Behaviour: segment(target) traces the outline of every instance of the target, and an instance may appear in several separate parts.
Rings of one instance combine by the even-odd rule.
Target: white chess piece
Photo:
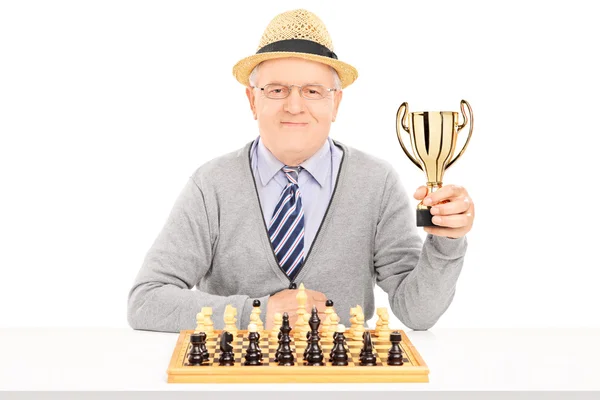
[[[270,333],[270,337],[273,339],[277,339],[282,325],[283,319],[282,314],[278,312],[274,314],[274,322],[273,327]]]
[[[237,309],[232,306],[228,304],[225,309],[224,318],[225,325],[223,330],[228,332],[232,334],[235,338],[238,332],[236,324],[237,318],[234,317],[237,315]]]
[[[204,326],[205,320],[205,316],[203,312],[201,310],[196,316],[197,325],[196,326],[195,333],[205,332],[205,324]]]

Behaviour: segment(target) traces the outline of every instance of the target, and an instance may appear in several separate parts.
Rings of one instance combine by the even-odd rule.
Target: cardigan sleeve
[[[163,227],[145,257],[128,296],[127,318],[130,326],[135,329],[174,332],[186,329],[194,329],[196,325],[196,316],[202,307],[212,307],[214,315],[223,315],[226,305],[230,304],[238,309],[237,324],[239,328],[249,322],[253,299],[245,295],[221,296],[205,293],[193,288],[211,268],[213,249],[218,233],[211,229],[202,189],[191,176],[177,199]],[[266,315],[266,307],[269,296],[260,298],[262,315]],[[222,329],[224,323],[221,318],[213,318],[215,329]]]
[[[386,178],[376,230],[374,248],[374,266],[377,284],[387,293],[392,312],[408,328],[416,330],[426,330],[432,327],[449,307],[455,295],[456,285],[463,265],[467,247],[467,237],[454,239],[427,234],[424,241],[420,237],[416,221],[416,206],[402,184],[396,171],[390,168]]]

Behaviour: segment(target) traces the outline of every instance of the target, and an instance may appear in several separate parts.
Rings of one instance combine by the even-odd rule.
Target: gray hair
[[[334,82],[334,88],[341,91],[342,87],[341,80],[338,73],[337,72],[334,68],[330,66],[330,70],[332,71]],[[258,73],[259,66],[263,63],[261,62],[253,69],[249,77],[250,86],[255,86]]]

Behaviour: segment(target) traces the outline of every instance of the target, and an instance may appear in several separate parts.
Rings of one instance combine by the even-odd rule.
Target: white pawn
[[[197,325],[196,326],[195,333],[205,332],[205,324],[204,326],[205,320],[205,316],[203,312],[201,310],[196,316]]]
[[[375,336],[385,338],[389,338],[389,334],[391,333],[391,329],[389,327],[389,315],[387,310],[385,307],[377,308],[377,314],[379,318],[376,323],[376,327],[374,333]]]
[[[282,315],[281,313],[275,313],[274,316],[274,324],[272,329],[270,333],[270,338],[275,339],[277,339],[282,325],[283,320]]]
[[[224,318],[225,325],[223,330],[228,332],[232,334],[235,338],[238,332],[236,324],[237,319],[236,317],[237,313],[237,309],[229,304],[225,307]]]
[[[357,307],[352,307],[350,310],[350,321],[351,325],[348,331],[348,336],[353,336],[354,331],[357,326],[357,320],[356,316],[359,312]]]
[[[333,302],[334,301],[328,300],[326,302],[325,316],[319,328],[319,333],[323,336],[329,332],[329,330],[331,323],[331,315],[334,313]]]
[[[356,309],[358,310],[355,316],[355,322],[356,324],[352,332],[352,338],[355,340],[359,340],[359,341],[363,339],[363,333],[365,332],[364,321],[364,315],[361,308]]]
[[[204,324],[205,332],[207,336],[207,338],[212,338],[216,336],[216,334],[214,330],[214,324],[212,320],[213,310],[212,312],[212,307],[203,307],[201,312],[203,313],[205,317]]]
[[[254,300],[253,303],[253,309],[251,313],[250,320],[257,325],[257,333],[262,334],[264,330],[264,325],[261,319],[260,318],[261,311],[260,307],[261,305],[259,300]]]
[[[335,312],[330,315],[330,325],[327,340],[332,341],[333,341],[333,334],[335,333],[339,323],[340,319],[338,315]]]

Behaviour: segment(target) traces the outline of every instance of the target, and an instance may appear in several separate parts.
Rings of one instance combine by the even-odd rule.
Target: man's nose
[[[289,95],[286,99],[286,105],[285,110],[291,113],[298,113],[302,111],[304,107],[304,100],[300,94],[301,88],[293,86]]]

